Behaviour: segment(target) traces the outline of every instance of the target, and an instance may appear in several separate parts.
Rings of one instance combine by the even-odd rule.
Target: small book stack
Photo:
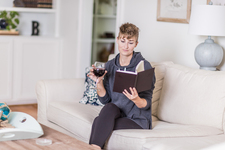
[[[52,0],[14,0],[14,7],[23,7],[38,8],[52,8]]]
[[[37,0],[37,7],[40,8],[52,8],[52,0]]]
[[[37,6],[37,4],[38,0],[14,0],[14,6],[17,7],[23,7],[36,8]]]

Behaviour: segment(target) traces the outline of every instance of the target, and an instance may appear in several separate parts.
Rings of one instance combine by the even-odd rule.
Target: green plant
[[[7,28],[7,30],[14,29],[18,26],[19,22],[19,17],[18,19],[19,13],[15,11],[10,11],[8,14],[8,12],[4,10],[5,11],[1,11],[0,14],[0,18],[5,20],[7,24],[6,30]]]

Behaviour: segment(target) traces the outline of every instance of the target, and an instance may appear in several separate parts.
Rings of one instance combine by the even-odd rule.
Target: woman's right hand
[[[94,74],[93,71],[94,70],[93,67],[95,65],[92,65],[92,68],[91,68],[89,73],[87,75],[88,77],[92,79],[92,80],[96,82],[97,78]]]
[[[95,67],[93,64],[91,70],[90,68],[90,73],[89,73],[86,75],[97,83],[99,83],[99,81],[103,80],[104,77],[107,72],[106,69],[104,75],[100,77],[95,76],[95,73],[94,75],[93,71]],[[98,82],[97,80],[98,78]]]

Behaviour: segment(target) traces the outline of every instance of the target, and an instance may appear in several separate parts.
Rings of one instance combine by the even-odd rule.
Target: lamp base
[[[218,69],[215,67],[200,67],[200,69],[204,70],[215,71]]]
[[[198,45],[195,50],[195,58],[196,62],[200,65],[200,69],[209,70],[214,71],[218,69],[216,67],[222,62],[223,56],[223,51],[222,47],[215,43],[214,44],[214,40],[210,39],[212,38],[210,36],[209,38],[205,40],[205,42]]]

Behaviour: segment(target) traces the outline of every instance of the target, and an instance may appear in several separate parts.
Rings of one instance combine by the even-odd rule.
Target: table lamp
[[[191,34],[200,35],[204,35],[208,36],[208,39],[207,39],[202,43],[197,46],[195,50],[195,58],[196,62],[200,65],[200,69],[215,71],[217,66],[222,62],[223,56],[223,50],[221,46],[215,43],[213,39],[211,39],[211,36],[225,36],[225,6],[214,5],[213,6],[211,1],[209,5],[193,5],[192,8],[190,20],[189,25],[189,33]]]

